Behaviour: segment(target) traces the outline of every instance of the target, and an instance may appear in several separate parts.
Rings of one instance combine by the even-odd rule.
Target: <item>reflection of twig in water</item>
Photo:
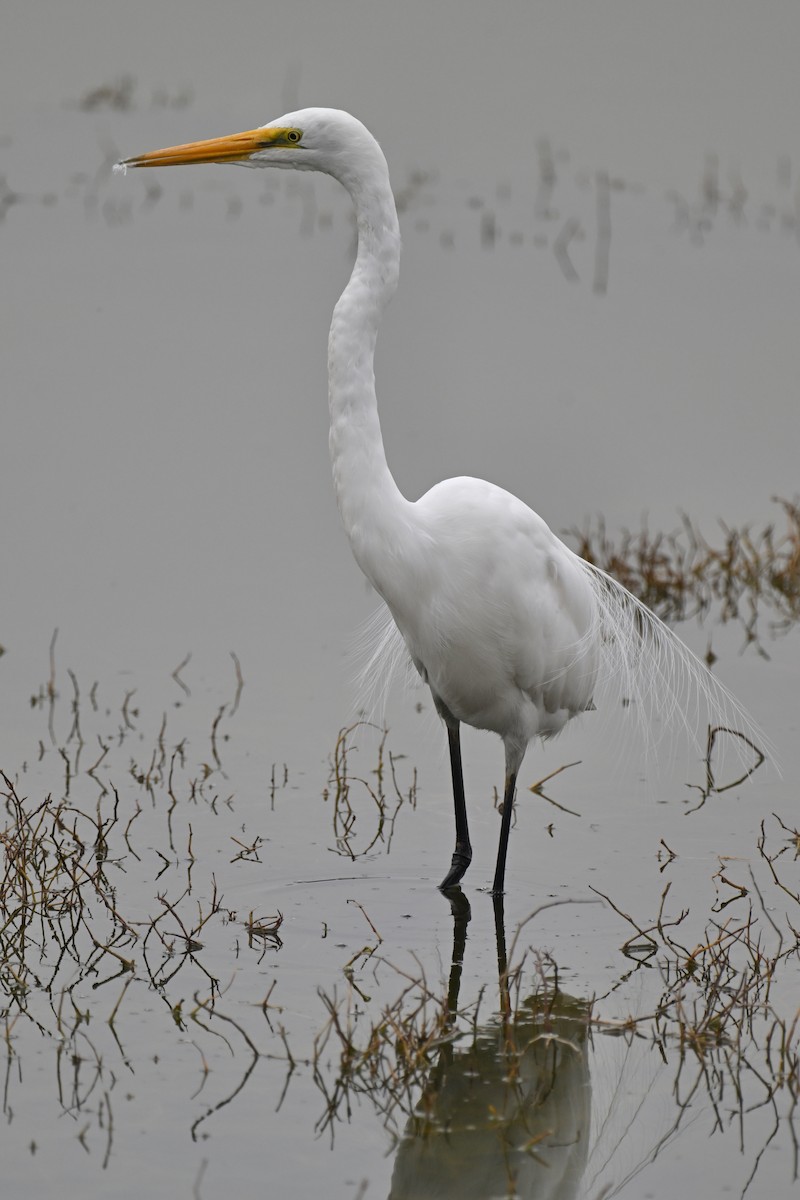
[[[53,745],[57,744],[54,729],[54,720],[55,702],[57,697],[56,684],[55,647],[58,634],[58,627],[56,627],[52,636],[49,649],[50,674],[47,686],[48,712],[48,728]]]
[[[553,252],[565,278],[569,282],[578,282],[580,278],[568,254],[569,243],[580,235],[581,227],[578,218],[568,218],[561,230],[553,242]]]
[[[233,863],[240,861],[246,861],[254,863],[260,863],[259,850],[263,844],[263,840],[260,835],[256,835],[253,841],[249,846],[237,838],[232,836],[230,840],[234,842],[240,849],[229,862]]]
[[[244,686],[244,679],[242,673],[240,661],[235,653],[231,650],[230,654],[234,663],[236,678],[236,690],[233,702],[230,709],[229,716],[233,717],[237,711]]]
[[[217,733],[220,722],[223,716],[226,711],[227,705],[223,705],[219,707],[217,714],[212,723],[211,733],[210,737],[213,760],[217,769],[221,771],[221,762],[217,747]],[[221,772],[224,778],[226,778],[224,772]]]
[[[549,803],[566,813],[580,818],[581,814],[560,804],[544,793],[543,788],[544,784],[555,777],[562,772],[574,766],[580,765],[581,759],[577,761],[563,765],[542,778],[534,784],[530,786],[529,790],[533,793],[538,795]]]
[[[191,1015],[192,1020],[198,1025],[209,1032],[214,1032],[198,1020],[197,1013],[202,1010],[212,1019],[220,1020],[229,1024],[238,1032],[246,1044],[251,1053],[252,1057],[240,1081],[231,1093],[223,1099],[208,1109],[206,1113],[195,1121],[191,1127],[192,1140],[197,1141],[197,1131],[202,1123],[232,1102],[246,1085],[260,1057],[260,1053],[244,1028],[230,1017],[222,1013],[213,1005],[213,1001],[201,1000],[195,993],[195,1000],[196,1006]]]
[[[257,938],[262,944],[262,957],[269,945],[276,950],[281,949],[283,942],[278,932],[283,922],[283,916],[279,909],[275,917],[261,918],[255,918],[251,910],[246,927],[248,935],[248,943],[252,949]],[[266,1014],[268,996],[264,1002]]]
[[[712,794],[720,794],[739,785],[749,778],[765,761],[765,755],[750,737],[740,731],[724,726],[708,726],[707,747],[705,762],[706,770],[706,785],[686,785],[701,793],[701,800],[695,807],[686,810],[685,815],[698,811]],[[712,761],[712,757],[718,734],[726,734],[738,739],[753,751],[755,758],[753,764],[734,780],[722,785],[717,784]]]
[[[539,175],[536,196],[534,202],[534,215],[537,219],[550,220],[555,219],[558,215],[552,206],[553,197],[557,179],[555,160],[549,140],[541,137],[536,144],[538,171]]]
[[[190,651],[173,671],[170,675],[179,686],[187,697],[191,696],[191,692],[188,686],[180,677],[180,673],[183,669],[190,662],[192,655]]]

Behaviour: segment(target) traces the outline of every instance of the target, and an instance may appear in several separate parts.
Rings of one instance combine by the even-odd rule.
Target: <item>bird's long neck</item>
[[[354,177],[340,179],[352,196],[357,219],[358,251],[351,277],[334,310],[329,337],[328,370],[329,375],[330,447],[334,484],[341,517],[354,554],[362,570],[383,595],[381,559],[401,533],[407,501],[401,496],[387,465],[378,415],[373,364],[377,332],[383,309],[396,289],[399,269],[400,241],[398,220],[385,160],[376,142],[374,163]]]

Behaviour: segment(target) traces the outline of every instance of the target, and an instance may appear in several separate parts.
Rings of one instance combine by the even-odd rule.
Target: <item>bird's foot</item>
[[[472,856],[471,850],[465,851],[457,850],[453,853],[450,871],[439,885],[439,889],[444,892],[458,885],[470,864]]]

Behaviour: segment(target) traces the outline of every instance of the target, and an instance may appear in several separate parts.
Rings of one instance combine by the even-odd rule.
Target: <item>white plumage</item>
[[[378,415],[373,368],[375,341],[383,310],[397,287],[400,250],[399,225],[386,162],[378,143],[359,121],[343,111],[317,108],[294,112],[255,130],[142,155],[121,166],[148,167],[204,162],[234,162],[249,166],[315,170],[334,176],[351,195],[357,219],[358,251],[351,277],[334,310],[329,337],[330,453],[339,511],[357,563],[384,601],[448,729],[456,818],[456,849],[442,888],[456,886],[471,860],[461,765],[459,723],[499,733],[505,745],[506,769],[503,818],[493,889],[501,895],[517,773],[530,740],[559,732],[570,718],[590,707],[601,662],[611,660],[611,669],[622,672],[627,683],[666,684],[672,698],[680,676],[724,706],[729,699],[679,640],[621,586],[574,555],[524,502],[488,482],[466,477],[441,482],[414,503],[398,490],[386,462]],[[382,649],[392,651],[392,636],[381,640]]]

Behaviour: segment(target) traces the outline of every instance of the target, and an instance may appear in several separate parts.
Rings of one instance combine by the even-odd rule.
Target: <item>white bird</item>
[[[730,698],[675,636],[622,586],[572,553],[523,501],[493,484],[469,476],[445,480],[414,502],[403,497],[388,468],[379,423],[373,367],[376,338],[383,310],[397,288],[400,251],[399,225],[386,160],[376,140],[360,121],[344,111],[310,107],[253,130],[142,154],[119,164],[120,169],[202,163],[236,163],[252,167],[321,171],[338,180],[350,194],[357,218],[358,250],[351,277],[334,309],[329,338],[330,454],[339,512],[357,564],[382,598],[447,728],[454,795],[456,838],[452,864],[440,888],[457,886],[472,859],[463,782],[459,732],[461,722],[499,734],[505,747],[505,779],[501,831],[492,892],[503,893],[507,849],[517,777],[529,741],[557,734],[572,717],[591,708],[600,665],[611,656],[612,666],[654,688],[664,684],[673,707],[677,702],[676,676],[688,674],[696,692],[726,702]]]

